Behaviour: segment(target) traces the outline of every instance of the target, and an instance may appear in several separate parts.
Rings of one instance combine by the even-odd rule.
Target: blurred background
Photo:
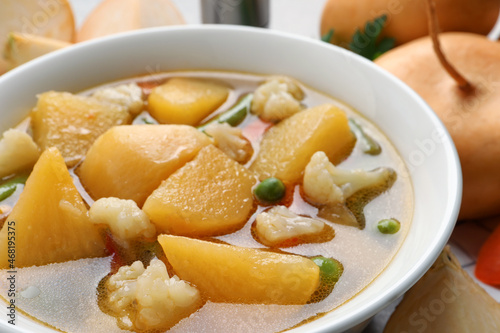
[[[319,38],[319,22],[324,5],[327,0],[270,0],[270,24],[269,28],[284,31],[290,32],[315,38]],[[201,24],[201,2],[206,0],[172,0],[182,14],[187,24]],[[74,9],[77,26],[81,26],[85,17],[103,0],[69,0]]]

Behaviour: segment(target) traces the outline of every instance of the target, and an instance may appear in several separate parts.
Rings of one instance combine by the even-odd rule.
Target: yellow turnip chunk
[[[250,171],[233,160],[214,146],[210,145],[202,149],[194,160],[190,162],[173,174],[149,197],[144,205],[143,209],[160,231],[180,235],[206,236],[224,233],[240,227],[246,222],[253,207],[252,187],[256,183],[256,179]]]
[[[124,124],[130,122],[130,116],[126,108],[114,104],[101,102],[91,97],[73,95],[72,93],[51,91],[38,95],[38,103],[32,113],[32,123],[35,142],[39,145],[42,150],[55,146],[60,150],[68,166],[73,166],[83,158],[92,144],[98,137],[112,126]]]
[[[249,169],[256,172],[261,180],[270,177],[276,177],[284,181],[293,182],[299,181],[308,162],[313,154],[318,151],[323,151],[333,163],[338,163],[349,154],[353,147],[355,139],[349,128],[347,117],[343,111],[332,105],[324,104],[300,112],[280,122],[266,133],[261,143],[259,154]]]
[[[221,302],[270,304],[305,304],[319,285],[319,267],[309,259],[295,255],[281,254],[254,249],[215,243],[171,235],[159,235],[158,240],[175,272],[180,278],[193,284],[206,296],[212,301]]]
[[[167,178],[175,171],[189,161],[193,159],[201,148],[211,143],[210,139],[204,134],[189,126],[179,125],[135,125],[133,126],[118,126],[111,129],[101,136],[90,149],[78,172],[83,184],[94,199],[105,197],[114,197],[134,200],[140,207],[149,195]]]
[[[229,92],[229,88],[223,84],[212,81],[192,78],[172,78],[162,85],[155,88],[150,95],[148,101],[151,115],[161,123],[169,124],[178,124],[197,125],[224,103],[228,96]]]

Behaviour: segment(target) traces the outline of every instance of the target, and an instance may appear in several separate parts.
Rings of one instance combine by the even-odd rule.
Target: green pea
[[[380,154],[382,149],[378,143],[370,136],[364,132],[363,128],[352,119],[349,119],[349,125],[351,130],[356,136],[360,141],[363,152],[370,155],[376,155]]]
[[[334,259],[321,256],[317,256],[310,259],[320,268],[320,281],[319,285],[311,297],[308,303],[315,303],[321,301],[330,295],[343,272],[343,265],[338,261]]]
[[[22,184],[26,184],[25,183],[27,179],[27,176],[19,176],[9,180],[0,186],[0,201],[2,201],[6,199],[12,195],[15,191],[18,185]]]
[[[400,222],[395,219],[391,218],[392,219],[384,219],[378,222],[377,226],[379,231],[384,234],[393,234],[397,233],[400,229]]]
[[[199,130],[204,131],[207,126],[215,122],[220,123],[227,123],[232,126],[237,126],[243,122],[250,111],[251,103],[253,99],[253,94],[248,94],[240,99],[237,104],[222,114],[218,117],[198,127]]]
[[[341,263],[336,260],[330,258],[326,258],[322,256],[318,256],[311,259],[320,269],[321,278],[326,281],[333,282],[337,282],[341,275],[343,271],[343,267]]]
[[[259,201],[266,203],[274,203],[279,201],[285,196],[286,188],[282,181],[277,178],[272,177],[264,180],[260,183],[257,186],[254,190],[254,194]]]

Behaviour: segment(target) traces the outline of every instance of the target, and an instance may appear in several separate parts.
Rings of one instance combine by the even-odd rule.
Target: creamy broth
[[[288,329],[335,309],[355,296],[380,274],[393,258],[404,240],[409,229],[413,212],[413,196],[411,183],[405,166],[394,147],[380,130],[357,112],[345,104],[308,87],[302,86],[306,96],[303,102],[307,107],[327,103],[336,105],[363,127],[365,131],[381,145],[382,153],[376,156],[364,154],[357,143],[349,157],[339,164],[340,168],[359,168],[370,170],[379,167],[390,167],[396,171],[397,179],[389,190],[381,194],[366,205],[364,211],[367,225],[362,229],[326,222],[335,232],[335,236],[331,241],[320,243],[306,243],[280,250],[284,252],[310,257],[319,255],[334,258],[342,263],[345,270],[330,295],[320,302],[303,305],[263,305],[231,304],[208,302],[199,310],[173,327],[170,332],[276,332]],[[37,267],[17,268],[18,309],[30,317],[50,327],[66,332],[126,332],[117,326],[115,318],[101,311],[98,302],[98,285],[111,271],[112,256],[102,258],[86,259]],[[165,82],[168,78],[184,76],[202,78],[214,78],[227,83],[233,88],[227,100],[210,118],[232,106],[243,95],[255,90],[264,77],[255,75],[220,72],[174,72],[116,82],[105,86],[113,86],[121,83],[136,82],[147,92],[148,88]],[[232,233],[215,237],[219,241],[243,247],[266,248],[252,237],[252,226],[258,213],[266,208],[258,205],[244,227]],[[315,217],[319,209],[303,200],[299,185],[288,189],[289,209],[298,214]],[[259,142],[264,131],[268,126],[255,116],[249,116],[240,126],[251,142],[255,151],[253,157],[257,155]],[[401,222],[401,230],[393,235],[384,235],[377,230],[377,222],[387,218],[395,218]],[[71,172],[77,186],[88,206],[94,202],[81,185],[76,172]],[[153,121],[146,111],[135,118],[134,124]],[[13,205],[21,190],[19,189],[10,199],[1,204]],[[0,287],[0,295],[7,300],[7,286],[2,283]],[[4,269],[0,273],[0,279],[4,282],[9,274]],[[85,96],[104,86],[83,92]],[[8,214],[4,213],[0,216],[2,224]],[[253,126],[254,130],[248,131],[249,126]]]

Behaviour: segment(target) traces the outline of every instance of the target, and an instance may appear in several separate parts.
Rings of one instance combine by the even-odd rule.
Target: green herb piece
[[[286,192],[286,188],[282,181],[277,178],[272,177],[264,180],[256,186],[254,190],[254,194],[259,201],[266,203],[273,203],[278,202],[284,197]]]
[[[379,42],[377,46],[377,50],[374,55],[372,60],[374,60],[384,53],[394,48],[395,44],[395,39],[393,38],[385,37]]]
[[[237,126],[242,123],[250,112],[251,103],[253,99],[253,94],[249,93],[242,98],[231,108],[216,118],[198,127],[199,130],[204,131],[207,126],[213,123],[227,123],[232,126]]]
[[[0,201],[2,201],[6,199],[12,195],[16,190],[17,186],[22,184],[24,185],[27,179],[27,176],[19,176],[9,180],[0,186]]]
[[[397,233],[400,229],[400,222],[395,219],[390,218],[392,219],[384,219],[378,222],[377,227],[380,232],[384,234],[393,234]]]
[[[382,54],[393,48],[395,44],[395,39],[393,38],[385,37],[378,41],[379,37],[383,30],[387,20],[387,15],[382,15],[374,20],[367,22],[363,31],[363,32],[359,29],[356,30],[349,45],[349,49],[354,52],[370,60],[374,60]]]
[[[330,29],[327,33],[322,36],[321,35],[321,40],[325,42],[330,43],[331,40],[334,34],[334,29]]]
[[[2,201],[6,199],[12,195],[15,191],[17,187],[18,186],[3,186],[1,187],[0,188],[0,201]]]
[[[380,145],[370,136],[364,132],[363,128],[352,119],[350,117],[349,121],[349,125],[351,130],[355,135],[359,141],[361,145],[363,152],[370,155],[379,155],[382,150]]]

